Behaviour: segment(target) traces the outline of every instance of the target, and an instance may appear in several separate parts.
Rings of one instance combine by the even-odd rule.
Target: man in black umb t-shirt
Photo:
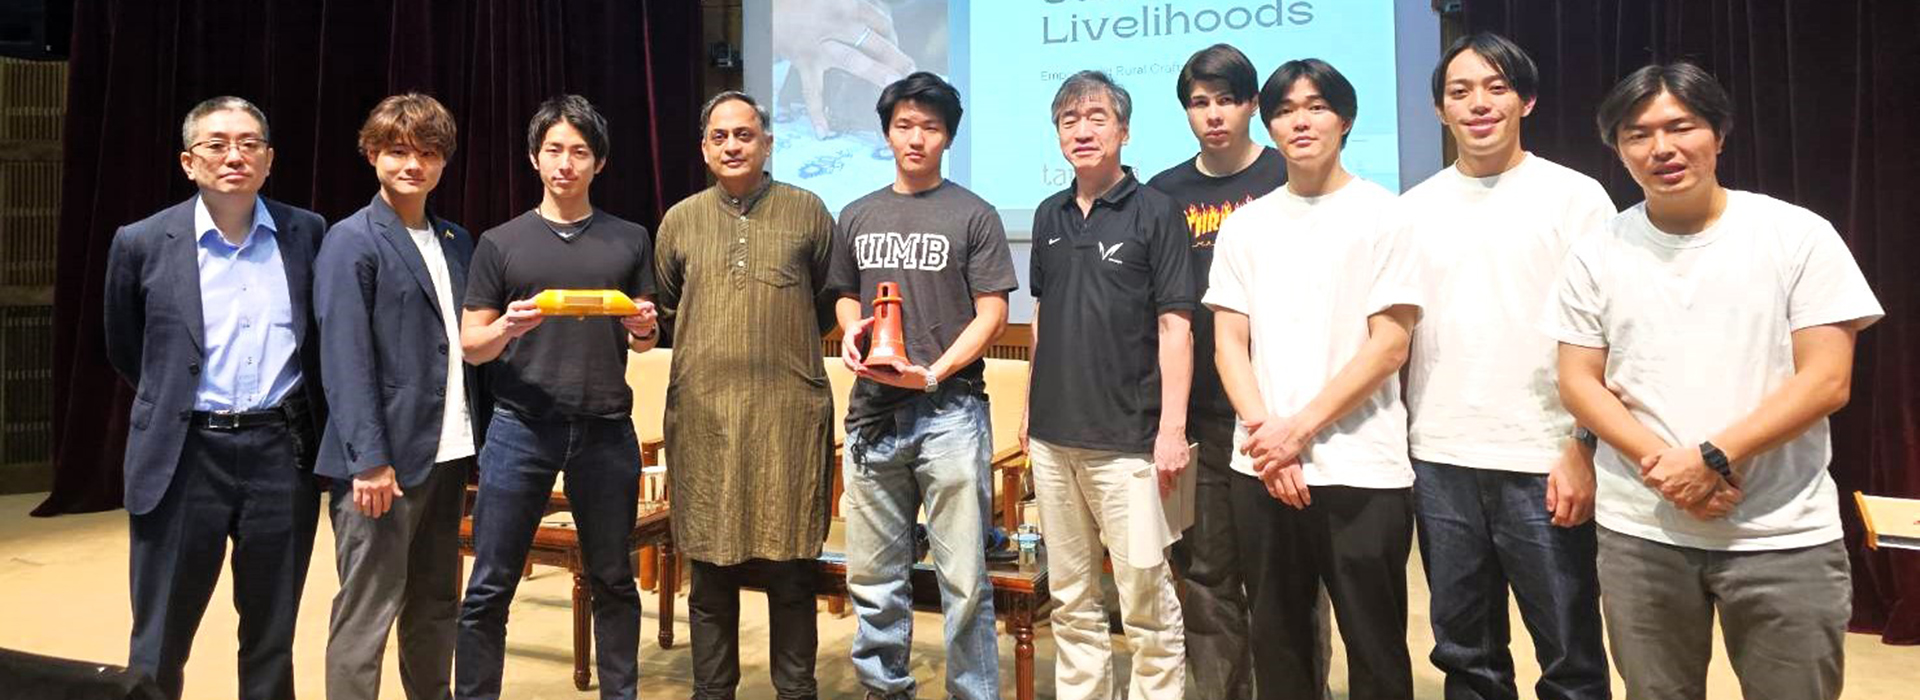
[[[499,698],[508,610],[557,474],[562,472],[591,587],[596,655],[603,698],[635,698],[640,607],[627,540],[637,516],[639,451],[630,416],[632,397],[624,376],[628,353],[650,350],[657,340],[651,246],[645,229],[590,206],[590,183],[607,162],[606,122],[583,97],[566,96],[543,103],[529,126],[529,156],[542,179],[544,196],[536,209],[484,233],[471,262],[461,337],[466,361],[484,366],[497,402],[479,457],[480,489],[473,513],[475,561],[459,620],[455,697]],[[635,299],[640,312],[632,316],[545,319],[531,298],[545,289],[616,289]]]
[[[1005,326],[1008,293],[1018,286],[1001,220],[991,204],[941,176],[941,156],[959,125],[962,110],[958,93],[939,77],[920,71],[886,87],[877,105],[896,164],[895,182],[852,203],[841,214],[827,286],[841,295],[835,310],[844,334],[842,362],[859,376],[849,398],[844,465],[848,586],[859,620],[851,658],[869,697],[912,697],[916,686],[908,666],[910,639],[894,625],[912,617],[909,576],[914,558],[914,524],[924,502],[946,623],[947,695],[964,700],[1000,697],[992,591],[985,564],[983,534],[990,515],[992,434],[985,392],[983,353]],[[866,369],[862,363],[863,341],[872,334],[868,315],[879,282],[898,283],[909,366],[899,371]]]
[[[1251,699],[1252,679],[1248,649],[1249,612],[1235,537],[1235,520],[1228,488],[1235,412],[1225,393],[1214,360],[1213,311],[1202,306],[1193,310],[1194,370],[1188,405],[1188,438],[1198,444],[1194,523],[1172,548],[1170,559],[1187,584],[1184,605],[1189,670],[1202,697],[1226,700]],[[1250,123],[1257,110],[1258,75],[1246,56],[1230,45],[1218,44],[1193,53],[1177,79],[1178,95],[1201,151],[1155,176],[1148,186],[1168,195],[1189,237],[1196,299],[1205,296],[1216,235],[1225,219],[1236,210],[1285,183],[1285,163],[1278,151],[1252,141]]]

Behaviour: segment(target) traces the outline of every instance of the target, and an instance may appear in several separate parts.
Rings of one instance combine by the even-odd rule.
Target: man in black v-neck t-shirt
[[[598,209],[582,222],[551,222],[533,209],[486,232],[476,250],[465,304],[469,308],[505,309],[512,301],[528,299],[546,289],[616,289],[636,299],[654,294],[651,241],[645,228]],[[627,420],[632,410],[632,392],[624,380],[629,339],[628,330],[614,317],[547,319],[538,329],[507,344],[496,361],[483,365],[498,403],[524,417],[538,419],[584,416]]]
[[[529,158],[541,175],[544,196],[538,208],[484,233],[477,246],[469,274],[461,337],[466,362],[483,366],[497,402],[477,460],[481,483],[473,512],[474,565],[460,614],[455,657],[455,698],[498,699],[501,695],[507,613],[558,474],[565,473],[565,491],[577,529],[592,600],[596,656],[602,699],[630,700],[636,696],[640,603],[627,542],[637,515],[640,455],[630,415],[632,396],[624,377],[628,353],[649,351],[657,341],[651,242],[645,229],[593,208],[588,198],[592,179],[607,164],[606,122],[585,98],[567,95],[542,104],[529,126]],[[622,317],[545,318],[530,298],[544,290],[556,289],[617,289],[635,300],[638,314]]]

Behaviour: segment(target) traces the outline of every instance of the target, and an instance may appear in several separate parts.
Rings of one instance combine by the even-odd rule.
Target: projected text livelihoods
[[[1045,0],[1049,5],[1099,7],[1113,6],[1119,13],[1097,14],[1076,11],[1065,16],[1042,15],[1040,25],[1042,44],[1056,44],[1208,34],[1223,30],[1268,29],[1306,25],[1314,21],[1313,3],[1306,0],[1283,0],[1224,9],[1180,9],[1173,3],[1131,5],[1125,2],[1103,2],[1099,0]]]

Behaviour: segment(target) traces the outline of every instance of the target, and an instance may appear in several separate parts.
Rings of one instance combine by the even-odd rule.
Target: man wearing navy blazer
[[[181,697],[184,668],[198,624],[211,598],[231,539],[234,603],[239,613],[238,698],[293,698],[292,640],[318,517],[318,487],[311,468],[319,428],[326,419],[319,378],[319,342],[310,311],[311,269],[326,224],[319,215],[258,196],[274,160],[266,120],[259,109],[240,97],[217,97],[196,105],[183,122],[180,167],[200,190],[195,197],[116,231],[109,254],[105,301],[105,337],[109,360],[137,393],[130,412],[125,467],[125,505],[130,514],[132,631],[128,667],[152,674],[169,697]]]
[[[449,698],[459,596],[459,528],[466,480],[475,454],[472,370],[462,361],[456,301],[462,298],[474,245],[464,229],[428,213],[427,201],[456,145],[456,125],[449,111],[431,96],[410,93],[386,98],[373,109],[359,132],[358,146],[375,172],[381,189],[367,206],[335,224],[327,235],[316,265],[315,293],[330,414],[315,471],[333,479],[330,504],[340,589],[333,602],[326,660],[327,697],[333,700],[373,700],[380,696],[381,665],[390,628],[398,621],[400,678],[408,699]]]

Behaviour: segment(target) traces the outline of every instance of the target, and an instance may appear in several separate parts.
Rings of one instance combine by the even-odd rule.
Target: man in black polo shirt
[[[635,698],[640,607],[627,540],[637,515],[639,452],[630,417],[633,396],[624,378],[628,352],[651,350],[658,337],[651,296],[654,290],[650,239],[644,228],[593,208],[588,198],[591,181],[605,165],[608,145],[605,121],[584,98],[569,95],[544,102],[528,126],[529,156],[542,178],[544,197],[539,207],[484,233],[472,259],[460,337],[467,362],[483,364],[497,403],[479,456],[480,490],[473,514],[475,561],[460,617],[456,661],[457,698],[500,697],[507,613],[557,474],[562,473],[591,586],[596,651],[602,698]],[[641,312],[633,316],[545,320],[531,297],[551,288],[616,289],[636,299]]]
[[[1184,680],[1183,623],[1164,552],[1176,538],[1163,515],[1161,498],[1187,463],[1186,412],[1192,360],[1189,324],[1195,299],[1186,231],[1169,198],[1141,185],[1120,162],[1131,106],[1129,94],[1100,71],[1082,71],[1065,80],[1051,106],[1063,154],[1076,170],[1074,185],[1040,203],[1035,214],[1030,282],[1037,306],[1028,424],[1025,428],[1046,543],[1057,651],[1056,695],[1063,699],[1110,697],[1111,649],[1100,584],[1103,548],[1111,558],[1127,635],[1134,648],[1130,697],[1139,700],[1182,697]]]

